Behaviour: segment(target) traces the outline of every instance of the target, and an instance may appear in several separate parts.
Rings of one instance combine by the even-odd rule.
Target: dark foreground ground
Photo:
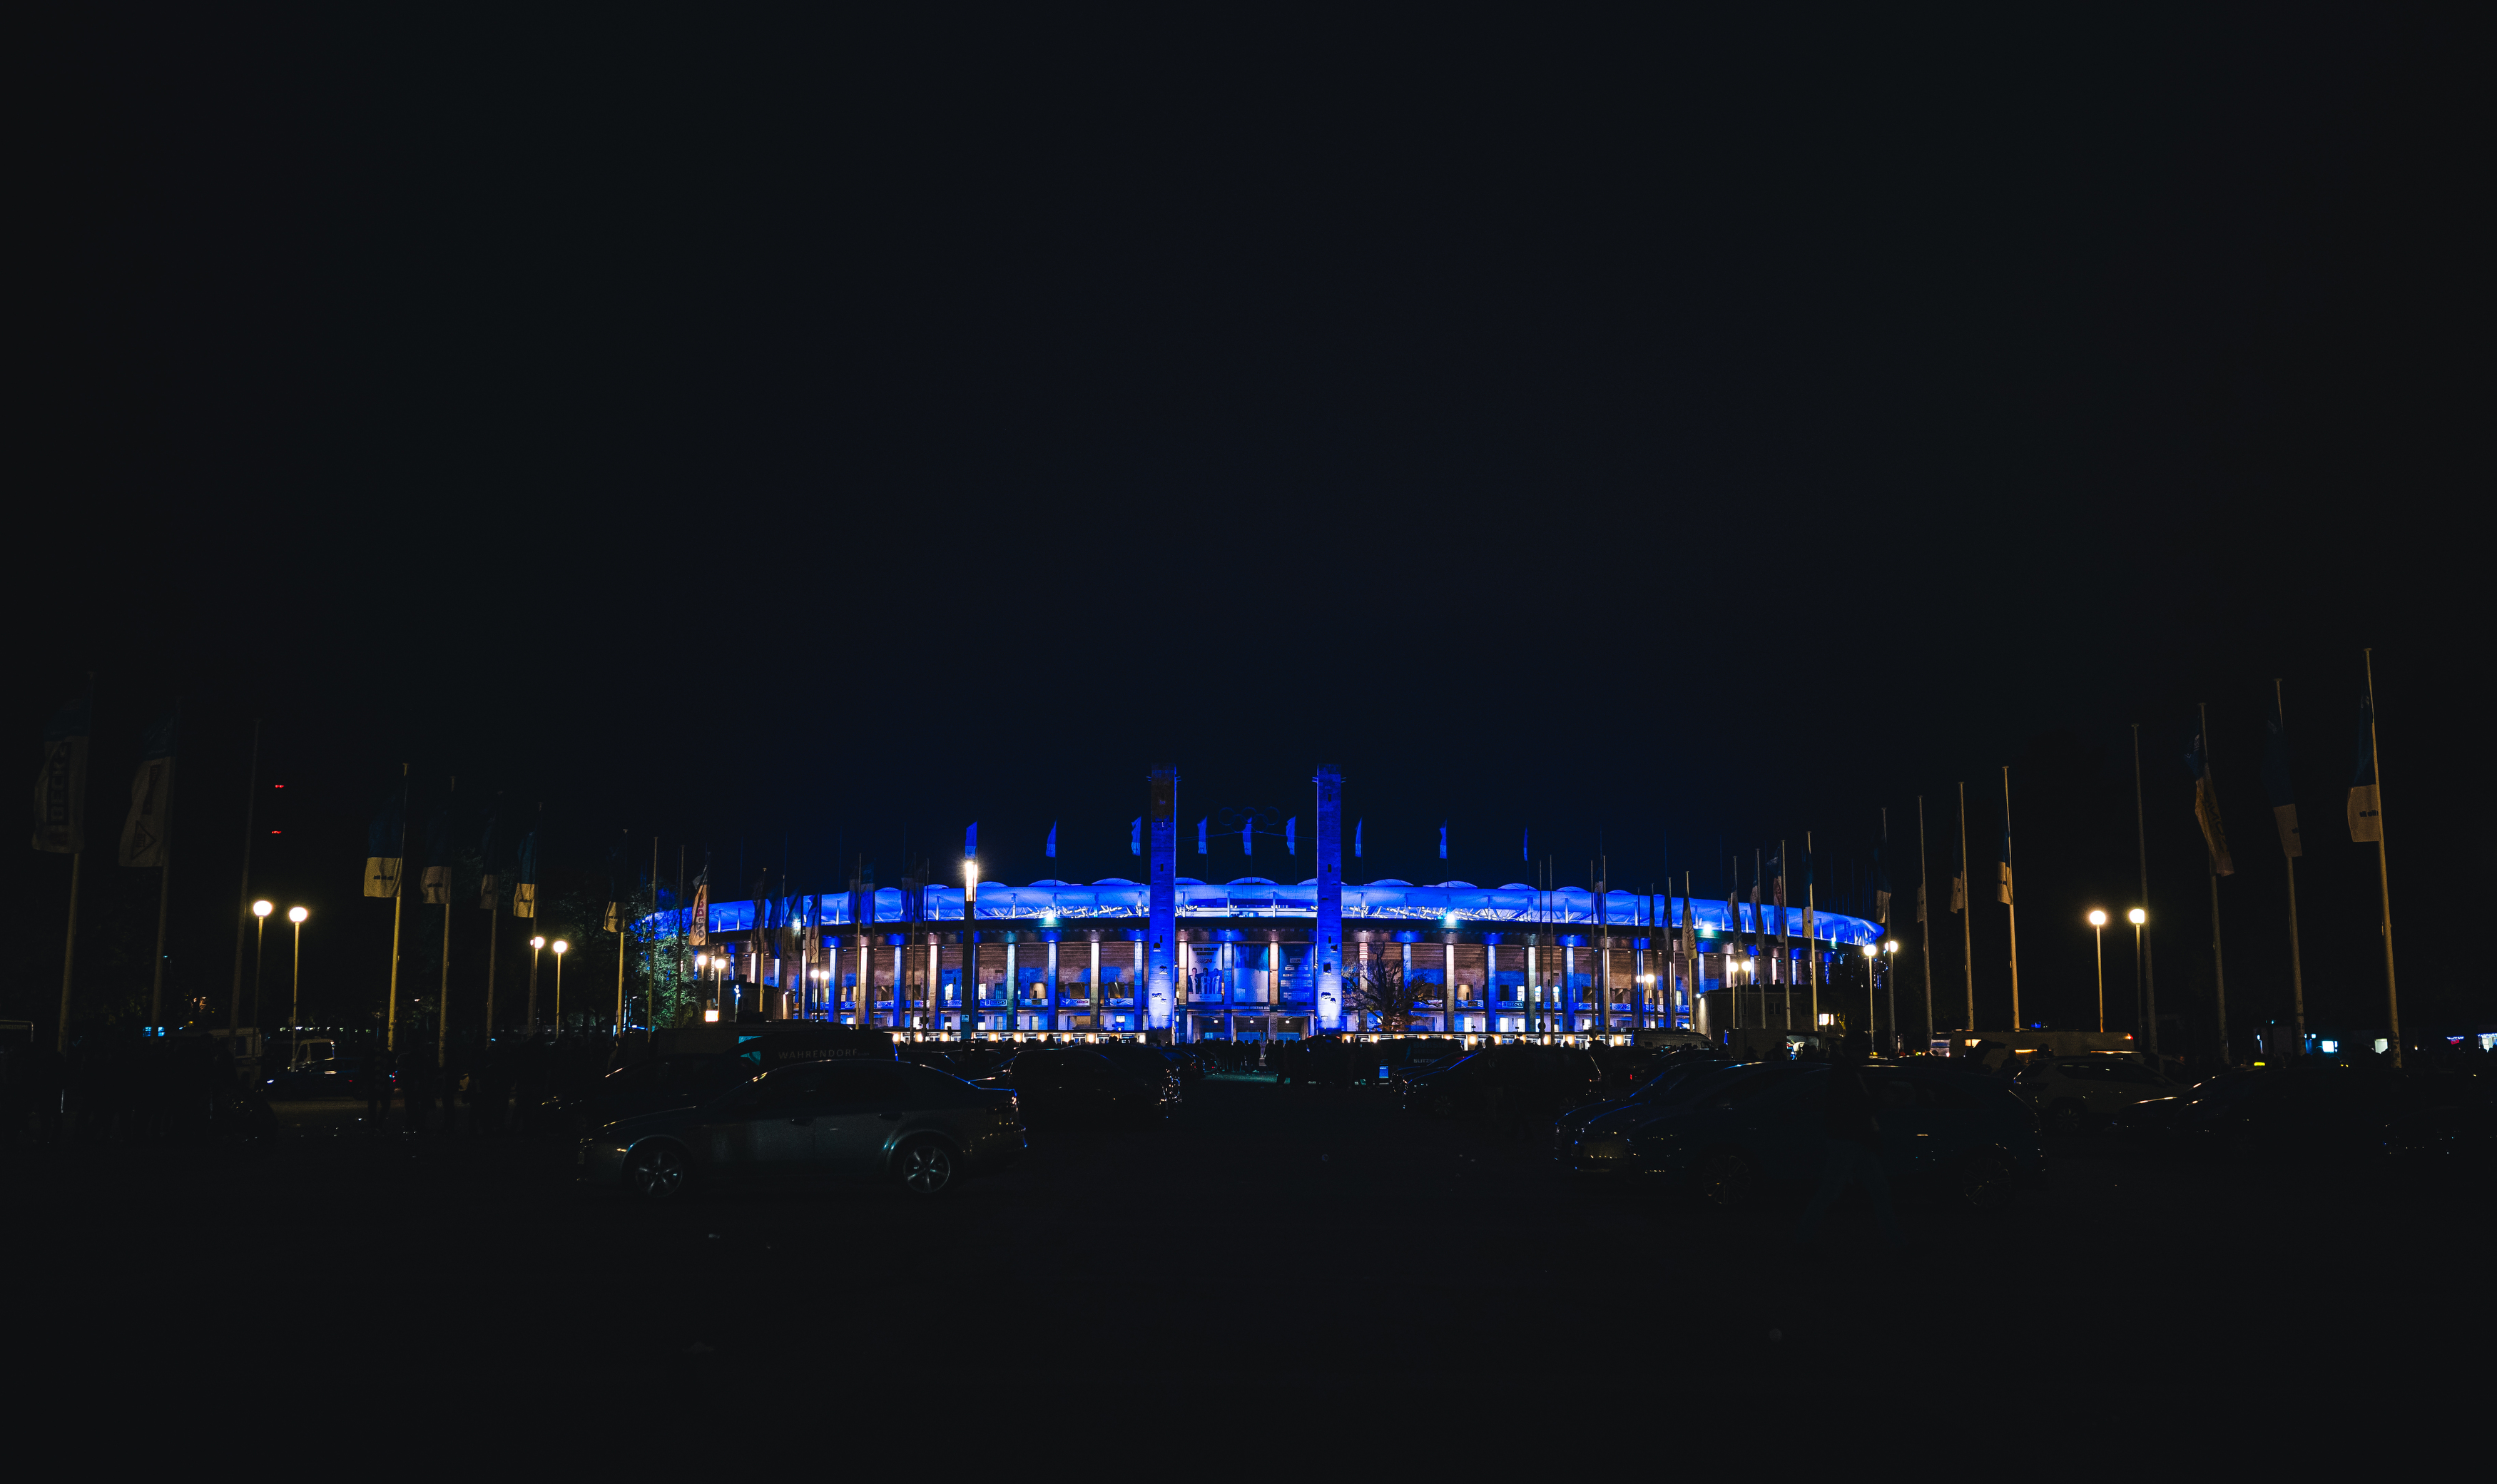
[[[884,1192],[732,1194],[653,1210],[570,1183],[567,1145],[364,1135],[348,1112],[254,1149],[15,1150],[5,1235],[20,1416],[268,1433],[331,1427],[471,1450],[553,1442],[704,1452],[841,1437],[974,1462],[1051,1448],[1140,1450],[1148,1437],[1359,1437],[1367,1447],[1609,1450],[1681,1438],[1771,1439],[1816,1424],[1940,1440],[1983,1433],[2063,1438],[2059,1452],[2160,1437],[2234,1447],[2375,1427],[2473,1431],[2484,1386],[2491,1205],[2484,1191],[2356,1166],[2138,1161],[2085,1143],[2057,1147],[2045,1186],[2015,1212],[1985,1216],[1906,1201],[1909,1255],[1877,1251],[1866,1208],[1843,1206],[1815,1259],[1784,1252],[1794,1205],[1733,1214],[1564,1177],[1539,1143],[1404,1115],[1383,1092],[1203,1083],[1166,1130],[1035,1132],[1027,1164],[925,1206]]]

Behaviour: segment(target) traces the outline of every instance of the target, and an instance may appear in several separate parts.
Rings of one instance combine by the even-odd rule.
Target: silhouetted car
[[[354,1055],[305,1063],[273,1073],[264,1080],[265,1096],[279,1100],[302,1100],[328,1098],[364,1098],[373,1074],[371,1058]],[[395,1087],[397,1081],[395,1070],[385,1074]]]
[[[713,1053],[664,1055],[611,1072],[574,1093],[553,1100],[562,1127],[584,1134],[628,1118],[698,1105],[731,1087],[758,1075],[755,1062],[733,1053]]]
[[[1545,1118],[1595,1099],[1602,1090],[1602,1071],[1584,1050],[1524,1044],[1489,1045],[1447,1066],[1416,1078],[1405,1086],[1404,1106],[1444,1117],[1482,1113],[1513,1124]]]
[[[1123,1042],[1085,1048],[1101,1056],[1112,1064],[1150,1084],[1158,1082],[1167,1084],[1168,1102],[1175,1103],[1183,1098],[1185,1077],[1178,1058],[1160,1047],[1141,1043]]]
[[[1024,1132],[1013,1092],[984,1089],[939,1071],[891,1059],[858,1058],[791,1063],[740,1083],[697,1105],[622,1120],[581,1140],[580,1174],[586,1183],[619,1184],[646,1200],[673,1199],[698,1184],[782,1182],[824,1186],[841,1183],[894,1182],[914,1195],[939,1195],[967,1174],[1009,1163],[1025,1150]]]
[[[1574,1164],[1574,1150],[1583,1132],[1594,1126],[1622,1127],[1644,1121],[1670,1098],[1689,1096],[1698,1082],[1728,1067],[1722,1055],[1713,1049],[1675,1052],[1626,1095],[1566,1110],[1555,1121],[1553,1131],[1555,1156]],[[1614,1166],[1600,1165],[1594,1169],[1610,1169]]]
[[[2109,1121],[2109,1131],[2138,1150],[2225,1155],[2374,1152],[2381,1148],[2386,1125],[2404,1110],[2405,1084],[2389,1066],[2307,1057],[2275,1066],[2236,1068],[2213,1075],[2177,1093],[2136,1102]]]
[[[1179,1096],[1177,1078],[1166,1075],[1139,1076],[1089,1047],[1033,1047],[1024,1051],[982,1086],[1009,1088],[1020,1100],[1024,1117],[1035,1126],[1054,1123],[1111,1122],[1159,1122]]]
[[[2012,1078],[2012,1091],[2037,1111],[2047,1128],[2069,1133],[2098,1127],[2144,1099],[2180,1095],[2187,1086],[2168,1079],[2154,1067],[2130,1057],[2088,1056],[2036,1058]]]
[[[1742,1206],[1770,1190],[1807,1189],[1819,1178],[1827,1153],[1822,1119],[1828,1063],[1774,1061],[1739,1065],[1691,1084],[1696,1096],[1669,1100],[1656,1115],[1627,1130],[1598,1133],[1613,1149],[1599,1150],[1584,1139],[1580,1159],[1619,1159],[1634,1172],[1666,1180],[1723,1207]],[[1972,1077],[1959,1069],[1914,1064],[1862,1068],[1881,1123],[1880,1154],[1894,1184],[1934,1188],[1980,1210],[2004,1205],[2041,1172],[2043,1162],[2035,1114],[1993,1078]]]

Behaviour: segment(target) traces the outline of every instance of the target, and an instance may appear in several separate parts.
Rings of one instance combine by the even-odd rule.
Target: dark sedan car
[[[1769,1189],[1807,1189],[1820,1175],[1827,1150],[1821,1120],[1829,1072],[1827,1063],[1776,1061],[1741,1064],[1691,1082],[1692,1096],[1669,1100],[1654,1117],[1626,1131],[1605,1130],[1597,1137],[1620,1146],[1613,1151],[1583,1150],[1582,1159],[1608,1153],[1636,1171],[1686,1185],[1715,1205],[1741,1207]],[[1877,1104],[1881,1158],[1894,1184],[1935,1187],[1974,1208],[2002,1206],[2039,1175],[2043,1164],[2035,1114],[1994,1080],[1944,1067],[1912,1064],[1867,1067],[1861,1073]]]
[[[1628,1127],[1659,1111],[1668,1100],[1686,1097],[1709,1076],[1727,1068],[1722,1055],[1712,1048],[1674,1052],[1666,1057],[1650,1076],[1624,1096],[1570,1109],[1556,1120],[1553,1130],[1555,1156],[1583,1170],[1610,1170],[1609,1164],[1580,1165],[1576,1157],[1585,1131],[1597,1127]]]
[[[1512,1123],[1537,1120],[1591,1101],[1602,1089],[1602,1074],[1596,1062],[1584,1050],[1510,1043],[1486,1047],[1444,1068],[1417,1078],[1407,1086],[1403,1105],[1443,1117],[1481,1112]]]
[[[561,1126],[583,1134],[641,1115],[699,1105],[734,1085],[749,1080],[758,1071],[755,1063],[731,1052],[661,1056],[611,1073],[556,1101]]]
[[[1020,1101],[1024,1116],[1035,1124],[1098,1121],[1158,1122],[1179,1097],[1179,1079],[1162,1071],[1138,1075],[1092,1049],[1078,1047],[1037,1047],[1024,1051],[982,1086],[1011,1089]]]
[[[2145,1099],[2117,1115],[2109,1131],[2135,1149],[2220,1155],[2340,1152],[2351,1155],[2380,1149],[2386,1125],[2405,1109],[2407,1087],[2391,1068],[2309,1058],[2281,1066],[2238,1068],[2212,1075],[2178,1094]]]
[[[581,1179],[594,1184],[618,1184],[647,1200],[671,1200],[697,1184],[786,1182],[804,1184],[890,1182],[918,1196],[939,1195],[968,1174],[1009,1163],[1025,1150],[1024,1131],[1013,1092],[987,1090],[941,1072],[895,1060],[855,1058],[791,1063],[735,1085],[700,1104],[623,1120],[581,1141]]]

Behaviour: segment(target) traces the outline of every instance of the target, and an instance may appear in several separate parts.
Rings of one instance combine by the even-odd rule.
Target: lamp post
[[[259,1000],[263,979],[264,945],[266,922],[274,910],[273,902],[266,900],[252,901],[251,911],[255,921],[253,987],[251,1003],[254,1013],[251,1021],[256,1027],[260,1025]]]
[[[978,1010],[976,905],[978,879],[978,863],[975,857],[966,856],[963,863],[964,893],[964,964],[961,976],[959,995],[961,1002],[960,1039],[966,1043],[974,1040]]]
[[[553,1017],[556,1032],[559,1038],[563,1028],[560,1005],[560,980],[563,959],[570,946],[566,940],[556,939],[551,945],[555,957],[553,995]]]
[[[300,1005],[300,932],[308,915],[308,908],[299,905],[290,909],[287,915],[293,927],[293,953],[291,964],[290,1012],[289,1021],[293,1033],[293,1041],[300,1044],[301,1026]],[[290,1065],[295,1060],[295,1050],[290,1046]]]
[[[1879,943],[1866,943],[1862,950],[1867,968],[1867,1021],[1868,1044],[1878,1026],[1878,1011],[1877,987],[1880,947]]]
[[[1904,1043],[1897,1017],[1895,979],[1895,957],[1900,947],[1896,939],[1890,939],[1883,942],[1883,951],[1888,957],[1883,969],[1882,982],[1887,997],[1887,1007],[1893,1038],[1894,1055],[1904,1055]]]
[[[533,935],[529,940],[532,956],[527,991],[526,1017],[527,1033],[533,1038],[538,1029],[537,1009],[537,985],[541,953],[548,940],[542,935]]]
[[[2129,911],[2128,919],[2133,927],[2135,938],[2136,960],[2136,1030],[2142,1029],[2144,982],[2143,931],[2146,921],[2146,910],[2137,907]],[[2156,1055],[2155,1037],[2144,1033],[2141,1043]]]
[[[2105,1031],[2103,978],[2103,953],[2102,931],[2108,917],[2103,910],[2092,909],[2087,915],[2087,920],[2094,932],[2098,1008],[2098,1029],[2102,1034]]]

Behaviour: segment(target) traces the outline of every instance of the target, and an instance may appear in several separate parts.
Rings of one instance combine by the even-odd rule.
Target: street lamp
[[[2136,967],[2136,1030],[2143,1030],[2143,963],[2142,934],[2147,918],[2145,909],[2137,907],[2130,910],[2127,916],[2134,931]],[[2155,1036],[2145,1031],[2140,1042],[2155,1052]]]
[[[261,899],[250,905],[255,920],[253,991],[252,995],[253,1024],[256,1027],[261,1024],[258,1012],[258,1004],[263,977],[263,951],[266,922],[274,910],[273,902]]]
[[[968,1042],[974,1040],[978,1020],[978,941],[976,928],[976,901],[979,867],[975,857],[966,856],[963,863],[964,893],[964,964],[959,995],[961,1005],[959,1026],[962,1041]]]
[[[2087,915],[2088,924],[2093,928],[2097,965],[2096,969],[2098,1003],[2098,1028],[2101,1033],[2104,1033],[2103,959],[2102,931],[2108,917],[2103,910],[2094,908]]]
[[[555,1027],[559,1036],[562,1029],[560,1006],[560,979],[563,958],[570,946],[566,940],[556,939],[551,945],[556,957],[555,967],[553,1003]]]
[[[293,927],[293,954],[291,965],[290,1024],[293,1028],[295,1041],[300,1043],[300,935],[303,924],[308,918],[308,908],[299,905],[290,909],[287,915]],[[295,1060],[295,1050],[290,1048],[290,1065]]]
[[[538,1028],[536,1010],[536,993],[541,953],[548,940],[542,935],[532,935],[528,942],[532,952],[532,958],[527,995],[527,1031],[533,1038]]]

